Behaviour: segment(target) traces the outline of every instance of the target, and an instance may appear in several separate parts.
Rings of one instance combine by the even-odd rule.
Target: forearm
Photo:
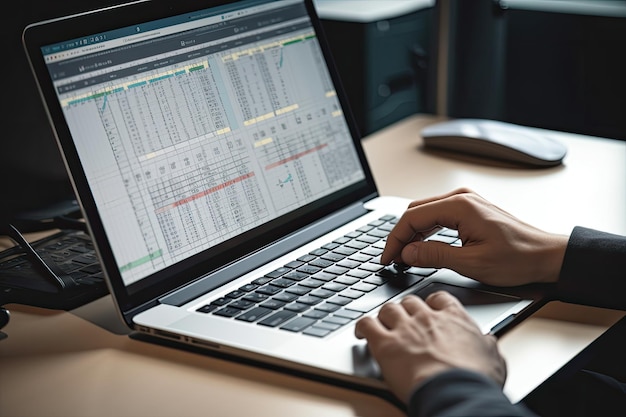
[[[501,389],[495,382],[483,375],[473,372],[459,369],[455,369],[438,375],[428,380],[415,391],[410,399],[408,415],[412,417],[438,417],[467,415],[488,417],[493,416],[529,417],[536,415],[521,404],[512,405]]]
[[[626,237],[597,231],[577,226],[572,232],[565,255],[557,287],[557,299],[567,302],[617,309],[626,310]]]

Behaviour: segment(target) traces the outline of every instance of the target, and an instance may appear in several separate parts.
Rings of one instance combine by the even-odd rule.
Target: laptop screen
[[[313,211],[316,203],[365,180],[369,174],[363,166],[315,31],[303,1],[248,1],[187,13],[102,32],[40,47],[52,82],[121,277],[128,287],[176,263],[255,230],[260,234],[261,226],[282,218],[274,225],[284,227],[290,215],[306,208]]]

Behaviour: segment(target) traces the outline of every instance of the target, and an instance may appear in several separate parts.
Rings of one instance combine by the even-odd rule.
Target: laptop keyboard
[[[380,305],[434,273],[437,269],[411,267],[403,271],[381,264],[380,259],[387,236],[397,221],[397,217],[388,215],[355,230],[239,288],[197,309],[201,313],[205,313],[293,332],[300,332],[309,336],[324,337]],[[441,241],[453,245],[461,245],[456,230],[442,229],[428,239]]]

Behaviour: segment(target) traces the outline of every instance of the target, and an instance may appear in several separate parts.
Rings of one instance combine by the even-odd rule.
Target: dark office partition
[[[623,57],[626,46],[626,2],[620,1],[611,2],[577,1],[548,2],[477,0],[450,0],[448,73],[447,80],[447,115],[454,117],[475,117],[501,120],[524,125],[626,140],[626,61]]]
[[[507,51],[505,47],[506,33],[505,17],[500,3],[489,0],[449,0],[449,39],[447,101],[448,106],[447,115],[454,117],[469,117],[493,119],[502,119],[504,115],[505,62]]]
[[[506,58],[506,118],[515,123],[626,140],[626,52],[626,17],[589,15],[512,9],[507,11],[508,27],[507,50],[511,51]]]

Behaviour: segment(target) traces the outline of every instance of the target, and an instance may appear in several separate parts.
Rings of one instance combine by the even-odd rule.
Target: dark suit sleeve
[[[559,300],[567,302],[615,309],[626,310],[626,236],[611,234],[577,226],[571,233],[556,290],[556,296]]]
[[[489,417],[493,416],[530,417],[536,415],[520,403],[513,405],[503,393],[502,389],[494,381],[483,375],[468,370],[454,369],[440,374],[428,380],[414,391],[409,403],[408,416],[413,417],[478,416]]]

